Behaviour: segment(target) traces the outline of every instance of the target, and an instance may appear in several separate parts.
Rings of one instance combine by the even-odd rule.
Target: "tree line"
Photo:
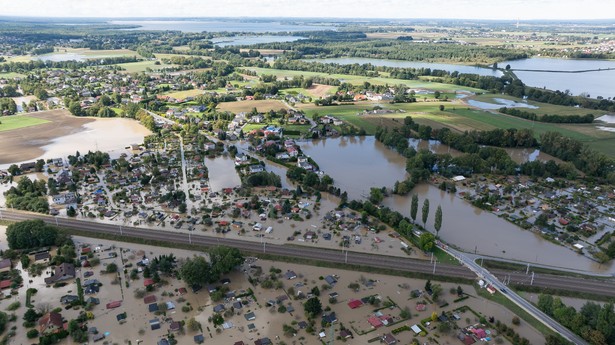
[[[564,305],[559,297],[554,297],[549,294],[540,294],[537,304],[539,309],[592,344],[597,345],[611,345],[615,344],[615,312],[613,303],[607,303],[601,306],[591,301],[584,304],[578,312],[574,307]]]
[[[578,115],[552,115],[548,114],[538,115],[536,113],[518,109],[512,108],[503,107],[498,110],[501,113],[525,119],[535,121],[551,123],[592,123],[594,120],[594,114]]]

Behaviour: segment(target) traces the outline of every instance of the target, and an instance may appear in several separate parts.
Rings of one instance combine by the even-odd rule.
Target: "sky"
[[[498,19],[516,20],[543,19],[615,19],[615,1],[611,0],[431,0],[171,0],[0,0],[0,15],[8,16],[59,17],[320,17],[349,18],[405,18]]]

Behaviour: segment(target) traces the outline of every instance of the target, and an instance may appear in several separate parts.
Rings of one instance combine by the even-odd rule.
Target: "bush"
[[[37,329],[32,329],[28,331],[27,334],[26,333],[28,339],[38,338],[39,332]]]
[[[518,316],[514,316],[512,319],[512,323],[517,326],[520,325],[520,318]]]
[[[20,308],[21,304],[19,301],[17,301],[12,303],[7,307],[8,312],[9,311],[13,311],[19,308]]]

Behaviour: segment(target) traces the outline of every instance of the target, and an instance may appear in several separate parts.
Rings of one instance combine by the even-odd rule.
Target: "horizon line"
[[[564,22],[568,21],[577,22],[612,22],[615,27],[615,18],[592,19],[582,18],[550,19],[546,18],[542,19],[537,18],[531,19],[496,19],[474,18],[434,18],[420,17],[412,18],[390,17],[296,17],[292,16],[280,17],[256,16],[202,16],[198,17],[190,16],[120,16],[122,17],[108,16],[95,17],[87,16],[47,16],[25,15],[0,15],[0,20],[5,19],[65,19],[98,20],[113,19],[111,20],[132,19],[144,20],[149,19],[159,19],[163,20],[176,19],[192,20],[201,19],[254,19],[283,20],[293,19],[294,20],[338,20],[342,21],[363,20],[368,20],[373,21],[378,20],[401,21],[411,21],[415,20],[422,21],[434,20],[447,21],[464,21],[468,20],[498,22]]]

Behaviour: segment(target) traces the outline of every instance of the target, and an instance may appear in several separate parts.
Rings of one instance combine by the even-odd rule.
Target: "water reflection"
[[[209,181],[211,191],[217,192],[225,188],[232,188],[240,185],[241,181],[235,169],[234,160],[229,156],[222,156],[214,158],[205,158],[205,164],[208,169]]]
[[[538,262],[546,265],[599,272],[608,271],[610,267],[602,266],[587,258],[577,254],[573,251],[545,240],[537,234],[532,232],[523,230],[511,223],[491,213],[475,207],[452,194],[446,193],[429,184],[420,184],[411,192],[419,195],[419,209],[426,198],[430,200],[430,212],[425,228],[434,232],[433,222],[436,208],[440,205],[443,211],[443,217],[442,226],[439,235],[443,240],[469,252],[476,252],[480,254],[530,262]],[[385,199],[384,205],[409,217],[411,201],[411,195],[405,196],[395,196]]]

